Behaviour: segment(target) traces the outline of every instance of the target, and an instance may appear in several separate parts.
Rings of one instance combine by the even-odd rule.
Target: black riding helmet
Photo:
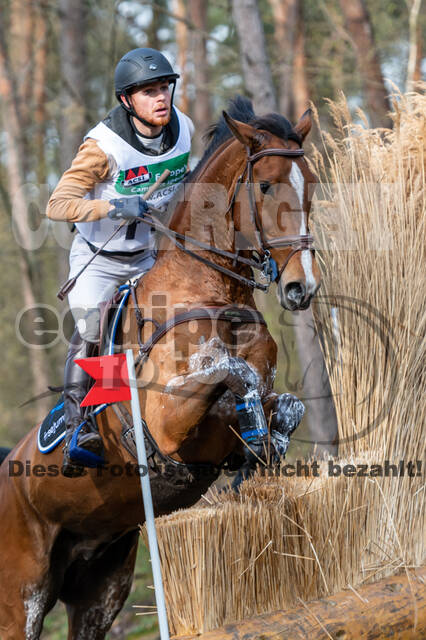
[[[173,106],[173,99],[176,83],[176,79],[180,77],[174,70],[163,54],[156,50],[151,48],[139,48],[130,51],[123,56],[116,66],[114,80],[115,90],[115,94],[122,107],[130,114],[138,119],[144,124],[150,126],[150,124],[136,114],[133,108],[125,105],[120,98],[121,94],[125,96],[130,104],[127,91],[132,88],[142,86],[156,80],[167,79],[173,86],[171,101],[171,106]]]

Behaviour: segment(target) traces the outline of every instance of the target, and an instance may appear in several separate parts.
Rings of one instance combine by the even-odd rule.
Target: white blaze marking
[[[301,215],[300,235],[305,235],[307,232],[305,218],[305,213],[303,208],[304,196],[304,179],[301,171],[296,162],[292,162],[292,166],[290,174],[290,181],[292,186],[295,190],[298,197],[300,207]],[[312,256],[311,251],[307,250],[301,251],[301,263],[305,273],[306,289],[308,294],[313,292],[317,285],[316,281],[313,275],[312,266]]]

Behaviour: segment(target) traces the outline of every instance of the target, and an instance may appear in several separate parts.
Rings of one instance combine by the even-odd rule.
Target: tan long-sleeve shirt
[[[109,210],[113,208],[107,200],[93,199],[85,199],[84,196],[91,191],[97,183],[104,182],[114,170],[115,162],[113,158],[106,155],[99,147],[95,140],[88,138],[80,147],[70,167],[63,175],[51,196],[47,206],[46,215],[53,220],[73,222],[92,222],[106,217]]]

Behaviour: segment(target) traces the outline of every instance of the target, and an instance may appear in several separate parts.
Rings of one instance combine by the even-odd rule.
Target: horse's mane
[[[227,112],[231,117],[248,124],[256,128],[265,130],[280,138],[285,141],[292,140],[301,145],[301,138],[294,130],[291,124],[286,118],[281,115],[274,113],[267,114],[262,116],[256,116],[253,109],[252,103],[248,98],[241,96],[237,96],[230,101]],[[194,177],[202,170],[212,155],[223,143],[232,138],[232,134],[222,114],[217,123],[209,127],[204,137],[207,145],[202,157],[192,172],[187,176],[187,180],[194,181]]]

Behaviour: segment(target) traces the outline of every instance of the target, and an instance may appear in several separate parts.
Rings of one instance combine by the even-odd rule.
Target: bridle
[[[259,257],[255,259],[242,256],[239,250],[232,252],[220,249],[184,234],[172,230],[167,227],[155,217],[149,214],[145,214],[139,220],[171,239],[177,247],[197,260],[232,278],[237,280],[251,287],[267,291],[271,283],[279,280],[292,257],[298,252],[306,250],[315,251],[312,247],[314,240],[313,236],[309,234],[288,235],[267,240],[264,234],[254,192],[253,181],[253,165],[260,159],[266,156],[301,157],[305,154],[303,149],[270,148],[252,154],[247,146],[247,159],[245,168],[237,180],[234,191],[225,214],[233,211],[237,196],[241,186],[245,184],[249,200],[250,214],[257,238],[258,246],[255,250]],[[182,242],[188,243],[222,257],[232,259],[234,267],[238,262],[260,271],[267,280],[267,284],[259,283],[254,279],[247,278],[202,256],[186,247]],[[270,249],[291,247],[292,250],[280,268],[271,256]],[[158,215],[164,212],[149,207]]]
[[[246,174],[247,177],[244,183],[246,187],[249,203],[251,219],[255,230],[260,250],[259,253],[263,264],[269,264],[271,275],[271,282],[279,280],[292,257],[297,253],[301,251],[308,250],[314,251],[312,247],[314,239],[311,234],[306,234],[288,235],[266,240],[258,209],[254,192],[253,173],[253,166],[260,159],[267,156],[300,157],[304,156],[304,149],[293,149],[271,148],[260,151],[251,155],[249,147],[246,147],[247,155],[247,159],[245,169],[238,179],[234,191],[228,210],[232,209],[241,186]],[[292,250],[284,262],[279,270],[274,259],[271,257],[269,249],[276,248],[284,248],[292,246]]]

